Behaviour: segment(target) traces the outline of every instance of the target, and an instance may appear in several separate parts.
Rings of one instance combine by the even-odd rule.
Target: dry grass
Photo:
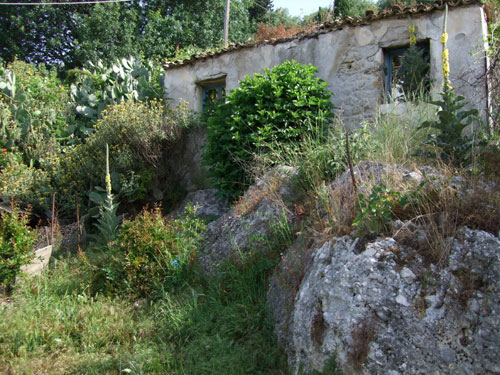
[[[416,225],[415,229],[407,225],[393,234],[397,240],[418,249],[431,263],[444,264],[451,249],[452,241],[456,234],[458,228],[466,226],[472,229],[483,230],[496,235],[500,232],[500,187],[498,183],[493,181],[485,181],[475,177],[469,177],[446,166],[441,166],[438,170],[439,180],[428,181],[419,195],[420,199],[414,204],[408,207],[397,215],[401,219],[407,220]],[[424,234],[424,240],[418,238],[417,230]]]

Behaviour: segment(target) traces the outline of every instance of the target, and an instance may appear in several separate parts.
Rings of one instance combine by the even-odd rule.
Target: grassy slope
[[[198,374],[287,374],[286,359],[277,346],[272,333],[272,328],[265,316],[266,272],[273,264],[263,259],[253,260],[238,268],[229,266],[221,277],[210,282],[195,276],[182,288],[174,293],[164,293],[163,298],[152,304],[145,303],[136,308],[132,301],[123,298],[98,295],[93,297],[88,296],[88,275],[83,273],[80,260],[69,259],[60,261],[47,273],[38,280],[27,281],[15,293],[9,306],[0,311],[0,374]]]

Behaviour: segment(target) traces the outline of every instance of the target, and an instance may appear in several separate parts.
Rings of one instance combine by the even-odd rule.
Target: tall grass
[[[400,103],[387,113],[383,114],[380,112],[370,125],[372,130],[373,140],[376,147],[372,148],[369,158],[375,161],[390,163],[396,163],[406,167],[410,166],[413,163],[421,161],[416,156],[417,152],[422,146],[427,137],[429,129],[419,129],[419,126],[425,121],[430,121],[436,118],[436,106],[418,100],[416,103]]]
[[[91,278],[84,261],[76,257],[61,260],[52,265],[50,270],[38,278],[27,279],[17,287],[9,302],[0,307],[0,373],[5,374],[187,374],[200,375],[207,374],[288,374],[286,357],[275,342],[272,325],[266,317],[266,278],[276,263],[258,252],[236,264],[227,264],[216,278],[207,278],[193,271],[182,287],[160,293],[161,297],[155,301],[133,300],[118,296],[92,295],[89,287]]]

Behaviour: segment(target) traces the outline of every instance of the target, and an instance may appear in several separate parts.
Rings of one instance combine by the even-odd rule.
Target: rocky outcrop
[[[204,189],[188,193],[188,194],[178,209],[173,213],[175,217],[183,212],[188,205],[190,205],[197,208],[196,213],[198,217],[209,221],[217,219],[223,215],[230,209],[227,201],[217,195],[217,189]]]
[[[500,292],[500,240],[493,234],[463,227],[453,232],[453,237],[443,234],[443,257],[438,265],[424,250],[429,243],[429,228],[414,221],[395,220],[390,225],[394,236],[357,238],[351,228],[347,235],[334,237],[330,234],[303,229],[288,249],[283,249],[281,260],[270,279],[267,301],[270,315],[274,321],[277,339],[286,349],[291,367],[295,374],[311,374],[314,370],[321,371],[326,362],[334,358],[342,375],[500,374]],[[302,217],[295,209],[299,199],[292,187],[296,169],[279,166],[257,181],[232,209],[210,224],[198,262],[211,274],[225,261],[253,251],[262,251],[267,248],[281,223],[294,230]],[[433,168],[422,168],[409,171],[399,166],[364,161],[354,168],[358,192],[369,195],[372,186],[389,182],[398,187],[417,186],[425,179],[434,191],[451,187],[453,194],[465,199],[461,192],[473,194],[459,178],[439,176]],[[322,221],[327,215],[336,215],[335,224],[339,224],[338,218],[353,208],[354,191],[350,173],[346,172],[331,184],[325,187],[329,202],[336,198],[336,207],[320,212],[325,203],[316,203]],[[492,190],[487,186],[483,190],[487,192]]]
[[[205,237],[205,243],[198,259],[203,268],[208,272],[214,272],[220,264],[229,259],[251,251],[260,251],[267,247],[282,220],[291,223],[294,215],[287,207],[291,206],[297,198],[291,183],[291,176],[297,171],[293,168],[287,167],[277,167],[256,182],[249,189],[238,203],[227,213],[208,225],[208,231]]]
[[[427,264],[415,250],[398,244],[393,238],[381,238],[357,250],[356,240],[346,235],[325,243],[315,250],[310,264],[292,304],[274,311],[278,336],[286,346],[291,364],[296,371],[302,366],[304,373],[313,369],[320,370],[327,359],[334,355],[343,374],[500,374],[500,330],[500,240],[489,233],[462,228],[454,240],[447,264],[441,268]],[[276,290],[271,287],[269,300],[276,299]]]

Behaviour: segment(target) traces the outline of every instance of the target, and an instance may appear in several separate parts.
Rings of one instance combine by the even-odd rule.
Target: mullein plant
[[[443,25],[443,31],[441,37],[442,52],[441,57],[441,64],[443,80],[441,96],[441,100],[431,102],[440,107],[437,114],[439,118],[435,121],[426,121],[419,128],[429,128],[430,132],[425,144],[436,147],[439,151],[432,152],[428,156],[440,158],[444,162],[448,164],[452,164],[458,167],[463,166],[470,161],[476,143],[475,130],[477,129],[472,128],[472,134],[464,134],[464,130],[471,125],[479,120],[477,109],[467,110],[461,110],[466,104],[464,96],[456,96],[450,80],[450,68],[449,51],[447,47],[448,36],[447,31],[447,25],[448,7],[446,4]]]
[[[106,198],[102,204],[99,211],[99,218],[95,226],[97,233],[92,236],[95,244],[103,246],[106,246],[113,242],[117,237],[118,233],[118,229],[122,221],[122,215],[117,215],[118,204],[113,202],[114,198],[112,193],[111,178],[109,170],[109,148],[107,143],[106,146],[106,173],[105,177],[106,193]]]

